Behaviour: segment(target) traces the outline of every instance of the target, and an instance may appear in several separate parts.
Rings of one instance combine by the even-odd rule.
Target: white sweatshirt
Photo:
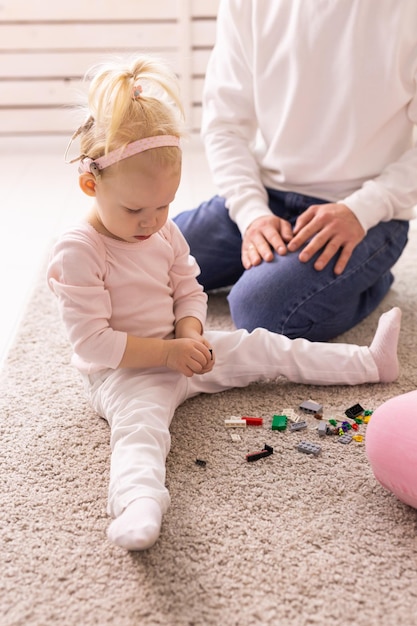
[[[124,354],[128,333],[139,337],[174,338],[176,321],[188,316],[196,317],[205,327],[207,298],[196,279],[199,269],[194,259],[189,254],[189,248],[178,228],[170,219],[161,230],[145,241],[132,243],[116,240],[98,233],[86,221],[71,229],[61,237],[52,250],[47,271],[47,279],[50,287],[58,299],[61,315],[74,351],[72,362],[81,372],[90,373],[109,368],[117,368]]]
[[[203,134],[208,158],[219,193],[226,197],[231,216],[243,234],[254,218],[270,214],[265,187],[302,193],[334,202],[343,202],[354,212],[365,231],[380,222],[394,218],[408,220],[415,216],[412,207],[417,204],[417,148],[412,136],[417,120],[417,0],[222,0],[218,15],[216,43],[209,62],[204,91]]]

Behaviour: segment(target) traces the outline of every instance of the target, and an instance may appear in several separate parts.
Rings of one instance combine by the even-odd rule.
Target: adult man
[[[414,216],[412,207],[417,204],[417,148],[412,138],[417,119],[417,3],[413,0],[321,0],[222,0],[218,15],[216,43],[209,62],[204,93],[203,136],[214,179],[221,195],[175,218],[201,268],[200,281],[207,290],[233,285],[228,298],[235,326],[250,329],[260,326],[291,336],[325,341],[351,328],[373,311],[387,293],[393,280],[391,269],[407,244],[408,220]]]

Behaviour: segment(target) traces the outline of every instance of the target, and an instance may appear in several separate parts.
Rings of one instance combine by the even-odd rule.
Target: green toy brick
[[[272,430],[277,430],[282,431],[286,429],[287,427],[287,416],[285,415],[274,415],[272,419]]]

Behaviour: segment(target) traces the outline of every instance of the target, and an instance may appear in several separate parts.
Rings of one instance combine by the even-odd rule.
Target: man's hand
[[[319,250],[324,249],[314,264],[314,268],[320,272],[340,250],[340,254],[334,269],[335,274],[339,275],[344,271],[354,249],[363,239],[366,233],[355,215],[346,205],[337,203],[330,203],[318,205],[312,205],[298,217],[293,232],[294,236],[288,245],[288,250],[294,252],[309,240],[305,248],[300,252],[299,259],[304,263],[310,260]]]
[[[274,215],[260,217],[253,221],[247,229],[243,237],[242,244],[242,263],[245,269],[258,265],[263,261],[269,262],[273,260],[274,256],[274,251],[280,255],[285,255],[287,252],[287,244],[292,238],[292,228],[289,222]]]

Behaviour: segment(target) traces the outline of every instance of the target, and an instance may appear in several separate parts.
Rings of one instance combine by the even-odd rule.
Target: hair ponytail
[[[82,154],[94,159],[116,149],[121,148],[136,140],[157,135],[175,135],[179,137],[184,134],[183,122],[184,114],[180,98],[178,78],[166,63],[148,55],[141,55],[129,61],[114,61],[96,66],[86,74],[86,78],[92,76],[88,96],[88,114],[89,124],[80,128]],[[172,152],[173,148],[162,149]]]

